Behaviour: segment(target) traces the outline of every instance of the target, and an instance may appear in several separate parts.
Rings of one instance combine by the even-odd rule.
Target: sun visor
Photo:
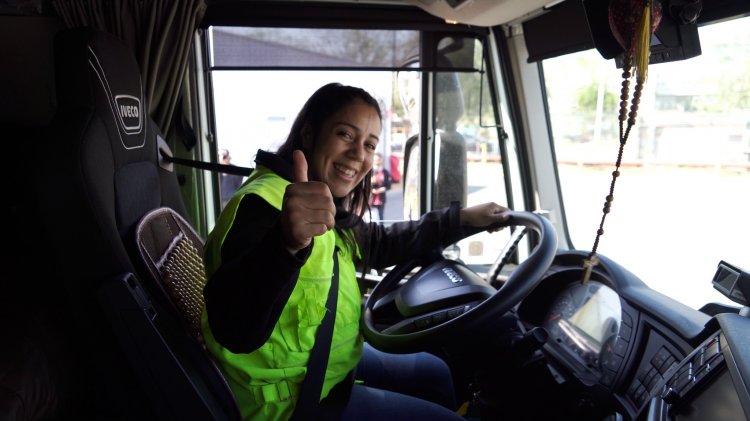
[[[561,3],[551,8],[545,13],[523,23],[523,34],[529,55],[528,59],[529,63],[589,49],[595,46],[589,29],[585,11],[581,1],[570,0]]]

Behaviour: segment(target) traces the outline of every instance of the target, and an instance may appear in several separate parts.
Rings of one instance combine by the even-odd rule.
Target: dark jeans
[[[456,405],[451,373],[444,361],[428,353],[404,354],[390,354],[379,351],[365,343],[364,354],[356,370],[356,382],[351,391],[351,395],[343,414],[343,420],[385,420],[389,421],[406,420],[465,420],[455,413]]]

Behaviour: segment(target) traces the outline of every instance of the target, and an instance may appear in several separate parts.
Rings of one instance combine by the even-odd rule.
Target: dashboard
[[[750,349],[750,319],[731,313],[720,314],[714,317],[686,306],[647,287],[641,280],[613,261],[602,256],[589,281],[581,284],[583,252],[560,252],[538,287],[519,305],[518,314],[522,324],[529,328],[544,327],[549,337],[541,349],[551,370],[558,374],[561,382],[575,382],[584,393],[610,396],[615,408],[613,412],[625,419],[635,420],[750,419],[750,394],[746,385],[750,384]]]
[[[614,349],[622,345],[624,340],[617,340],[622,323],[620,299],[616,292],[609,287],[597,281],[590,281],[585,284],[573,283],[565,287],[554,299],[545,317],[544,325],[555,348],[563,350],[562,354],[571,356],[583,366],[603,374],[617,357]]]

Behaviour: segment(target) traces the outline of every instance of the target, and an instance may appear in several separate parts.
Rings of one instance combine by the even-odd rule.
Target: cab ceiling
[[[489,27],[527,19],[540,13],[547,8],[564,0],[314,0],[277,0],[272,2],[264,2],[280,4],[298,3],[302,6],[307,7],[315,4],[330,3],[353,6],[372,5],[397,6],[409,6],[418,8],[433,16],[445,21],[461,23],[474,26]],[[210,11],[213,6],[223,7],[233,3],[236,5],[244,1],[220,0],[207,0]],[[253,3],[246,0],[243,3]]]

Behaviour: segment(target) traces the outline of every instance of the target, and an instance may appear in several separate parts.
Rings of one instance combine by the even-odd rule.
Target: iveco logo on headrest
[[[452,281],[450,282],[457,283],[461,282],[464,280],[452,269],[446,267],[441,269],[444,274]]]
[[[125,132],[129,134],[140,132],[142,123],[142,112],[140,99],[136,97],[128,95],[115,95],[115,101],[120,122]]]

